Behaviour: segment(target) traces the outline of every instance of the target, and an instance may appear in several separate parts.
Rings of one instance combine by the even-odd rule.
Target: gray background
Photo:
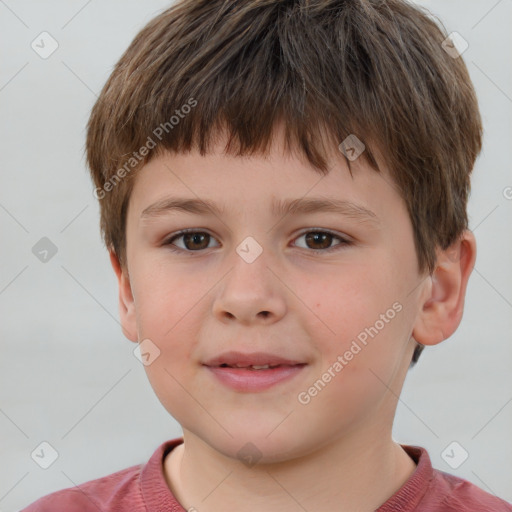
[[[122,0],[24,1],[0,0],[0,35],[3,51],[0,72],[0,117],[1,161],[0,218],[2,249],[0,253],[0,379],[0,511],[17,511],[41,496],[146,461],[160,443],[181,434],[180,428],[158,402],[133,351],[136,345],[125,339],[119,326],[116,280],[99,235],[98,207],[86,169],[83,154],[85,126],[91,108],[112,67],[138,31],[170,2]],[[393,435],[398,441],[427,447],[435,467],[465,478],[512,502],[512,372],[512,290],[512,210],[510,170],[512,101],[511,38],[512,1],[435,1],[420,2],[443,20],[448,32],[457,31],[470,43],[464,57],[477,90],[485,127],[484,149],[476,164],[469,207],[470,223],[478,242],[477,264],[469,284],[464,319],[459,329],[447,342],[425,350],[418,366],[409,373],[398,409]],[[57,461],[44,471],[29,456],[42,441],[48,441],[59,453]],[[41,31],[48,31],[60,46],[48,59],[42,59],[30,46]],[[458,469],[451,469],[440,454],[455,440],[470,454]],[[40,238],[48,237],[59,251],[44,264],[31,251]]]

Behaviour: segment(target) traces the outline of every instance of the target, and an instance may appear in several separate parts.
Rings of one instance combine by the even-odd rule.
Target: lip
[[[284,358],[275,354],[260,352],[247,353],[235,352],[226,352],[207,361],[204,365],[213,375],[217,379],[226,386],[234,390],[242,392],[254,392],[263,391],[292,378],[301,372],[307,363],[292,359]],[[230,365],[250,366],[279,365],[274,368],[256,370],[245,367],[239,368],[235,368],[228,366],[219,366],[223,364]]]

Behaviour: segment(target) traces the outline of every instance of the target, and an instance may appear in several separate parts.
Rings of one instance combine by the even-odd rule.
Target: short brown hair
[[[107,247],[114,250],[124,269],[126,264],[125,229],[127,207],[137,169],[165,150],[183,152],[197,147],[202,155],[207,153],[213,138],[226,126],[230,137],[225,151],[236,156],[267,151],[277,121],[284,121],[287,147],[297,147],[320,174],[328,173],[325,145],[337,145],[352,133],[366,145],[363,156],[375,171],[379,171],[374,154],[381,153],[407,206],[412,223],[420,273],[435,270],[437,248],[447,249],[468,226],[466,207],[470,186],[469,176],[481,148],[482,128],[475,92],[462,57],[453,57],[441,46],[448,33],[426,10],[402,0],[181,0],[151,20],[138,34],[117,63],[92,110],[87,129],[87,160],[100,202],[102,234]],[[143,152],[151,145],[150,138],[157,147]]]

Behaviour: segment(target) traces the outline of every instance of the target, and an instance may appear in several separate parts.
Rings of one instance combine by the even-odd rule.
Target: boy
[[[476,97],[465,66],[450,40],[424,12],[402,0],[245,0],[183,0],[153,19],[137,36],[117,64],[92,111],[87,134],[87,157],[101,209],[101,228],[119,284],[120,314],[125,337],[139,344],[147,375],[161,403],[183,428],[183,437],[162,443],[148,462],[39,499],[25,511],[310,511],[512,511],[512,505],[461,479],[433,469],[424,448],[395,444],[391,436],[394,413],[407,370],[425,345],[439,344],[457,329],[462,316],[466,286],[476,258],[475,238],[467,228],[469,176],[481,147],[482,128]]]

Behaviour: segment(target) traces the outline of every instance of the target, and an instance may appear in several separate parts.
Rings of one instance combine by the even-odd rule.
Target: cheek
[[[200,280],[169,272],[159,271],[157,266],[156,271],[140,272],[135,290],[139,340],[150,339],[158,348],[159,354],[152,364],[145,367],[148,378],[158,397],[165,407],[179,410],[186,401],[186,394],[181,386],[193,381],[193,376],[195,359],[193,355],[197,343],[200,324],[197,319],[203,305],[201,301],[208,289]]]
[[[153,336],[157,339],[172,343],[175,335],[179,333],[188,316],[195,314],[195,309],[210,288],[204,284],[203,280],[195,278],[180,271],[156,264],[152,266],[148,265],[138,271],[134,289],[139,330],[140,335],[147,337]]]
[[[378,322],[379,332],[384,326],[380,319],[382,314],[386,315],[384,321],[395,319],[397,306],[393,309],[393,305],[399,297],[399,293],[388,278],[391,272],[377,269],[373,266],[368,265],[352,266],[346,269],[341,266],[333,272],[305,281],[297,277],[296,296],[302,299],[308,310],[307,316],[310,322],[318,322],[322,329],[324,337],[348,341]],[[392,322],[388,321],[386,327]]]
[[[150,366],[145,367],[146,373],[151,386],[158,399],[166,411],[179,422],[182,428],[186,428],[193,431],[197,426],[208,422],[208,417],[193,398],[200,395],[200,390],[198,390],[191,385],[192,379],[186,375],[188,369],[183,369],[183,363],[179,364],[172,364],[172,359],[164,360],[165,355],[163,355]]]
[[[360,266],[351,266],[350,271],[345,272],[341,269],[324,280],[305,283],[300,289],[301,296],[307,297],[313,314],[308,312],[303,321],[307,322],[307,328],[321,358],[321,371],[329,371],[337,375],[344,375],[343,379],[332,379],[345,382],[341,386],[354,386],[354,391],[358,391],[378,382],[377,376],[383,376],[383,381],[395,371],[401,360],[402,351],[408,339],[410,319],[406,313],[400,292],[396,286],[397,280],[392,280],[393,269],[379,269],[374,266],[361,264]]]

